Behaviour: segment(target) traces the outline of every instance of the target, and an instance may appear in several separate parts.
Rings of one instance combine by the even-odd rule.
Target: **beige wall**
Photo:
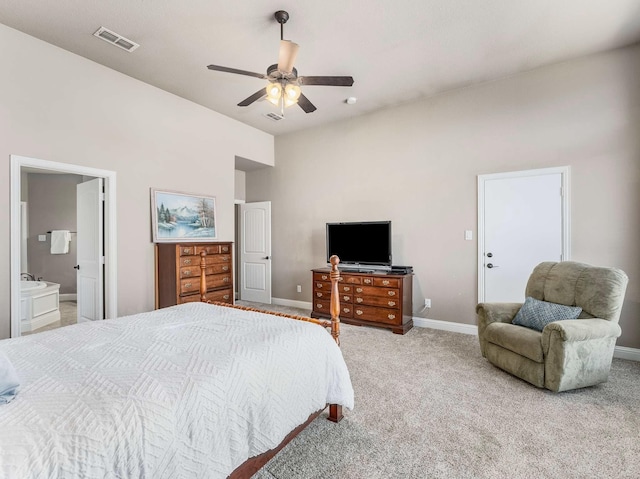
[[[0,196],[0,328],[0,338],[8,337],[10,329],[9,291],[10,287],[9,260],[9,187],[10,155],[18,155],[115,171],[117,175],[118,263],[118,313],[124,315],[153,309],[154,300],[154,252],[150,237],[150,187],[214,195],[216,199],[220,241],[234,240],[234,158],[239,156],[269,165],[273,164],[273,137],[241,123],[4,26],[0,25],[0,57],[4,63],[0,82],[0,191],[6,192]]]
[[[234,196],[235,200],[245,201],[246,195],[246,174],[244,171],[236,170],[234,172],[235,175],[234,180]]]
[[[28,213],[29,233],[27,242],[29,273],[33,274],[36,278],[41,277],[46,281],[60,284],[60,294],[77,294],[76,281],[76,272],[75,268],[77,257],[77,237],[73,233],[69,246],[69,253],[52,255],[50,251],[51,243],[51,235],[46,232],[53,230],[68,230],[76,233],[76,190],[77,184],[83,181],[82,176],[66,174],[47,174],[29,173],[28,178],[29,191],[28,202]],[[46,241],[42,242],[38,240],[38,235],[46,235]]]
[[[418,314],[434,319],[474,324],[477,295],[477,242],[464,240],[464,229],[477,230],[477,175],[565,165],[571,166],[572,256],[574,260],[623,268],[631,278],[621,319],[623,334],[618,345],[640,348],[640,81],[640,47],[636,46],[549,67],[497,81],[442,94],[434,98],[392,108],[362,117],[276,138],[276,167],[247,173],[247,201],[272,200],[273,219],[273,297],[311,301],[309,269],[325,264],[324,224],[329,221],[393,220],[393,262],[415,267],[414,306],[417,314],[424,297],[432,299],[432,310]],[[296,294],[295,284],[304,284],[303,294]]]

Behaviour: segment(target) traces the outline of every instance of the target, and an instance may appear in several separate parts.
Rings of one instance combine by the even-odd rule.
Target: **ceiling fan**
[[[218,71],[250,76],[266,80],[269,82],[266,88],[262,88],[238,104],[238,106],[245,107],[265,97],[273,104],[281,107],[281,111],[284,116],[284,108],[297,103],[306,113],[311,113],[317,109],[301,91],[301,86],[321,85],[326,86],[343,86],[350,87],[355,82],[351,76],[299,76],[294,64],[299,49],[299,45],[283,38],[283,32],[284,24],[289,20],[289,13],[281,10],[274,13],[275,20],[280,24],[281,36],[278,63],[268,67],[265,74],[258,73],[232,68],[216,65],[208,65],[208,69]]]

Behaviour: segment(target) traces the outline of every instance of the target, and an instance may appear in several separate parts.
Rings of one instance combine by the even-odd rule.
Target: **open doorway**
[[[69,324],[73,316],[94,319],[115,318],[117,314],[116,275],[117,252],[116,247],[116,215],[115,198],[116,172],[11,155],[11,337],[20,336],[24,330],[43,329],[41,325]],[[94,287],[88,290],[86,275],[79,274],[87,255],[89,250],[99,265]],[[51,214],[49,219],[35,208],[47,201],[47,194],[50,202],[46,207],[50,209],[53,203],[56,210],[73,209],[73,212]],[[62,299],[76,300],[79,307],[75,309],[72,304],[58,303],[61,295],[59,287],[63,287]],[[81,193],[89,184],[99,188],[99,193],[88,195]],[[86,218],[87,200],[94,196],[93,214]],[[29,222],[38,231],[28,231],[25,224],[28,216],[33,220]],[[33,210],[29,216],[29,198],[32,202]],[[77,216],[77,227],[72,227]],[[31,195],[28,191],[31,182]]]

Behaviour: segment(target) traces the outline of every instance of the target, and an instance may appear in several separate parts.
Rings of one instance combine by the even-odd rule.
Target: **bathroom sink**
[[[44,289],[47,285],[47,283],[42,281],[21,281],[21,292],[29,291],[31,290]]]

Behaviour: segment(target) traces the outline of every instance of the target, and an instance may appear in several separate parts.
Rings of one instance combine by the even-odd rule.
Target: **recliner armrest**
[[[479,303],[476,307],[476,312],[478,315],[478,326],[483,328],[492,323],[495,322],[511,323],[513,319],[524,303]]]
[[[557,334],[562,341],[584,341],[593,339],[616,338],[621,335],[621,328],[617,323],[599,318],[590,318],[588,319],[564,320],[550,323],[542,330],[542,338],[543,348],[547,349],[552,334]]]

